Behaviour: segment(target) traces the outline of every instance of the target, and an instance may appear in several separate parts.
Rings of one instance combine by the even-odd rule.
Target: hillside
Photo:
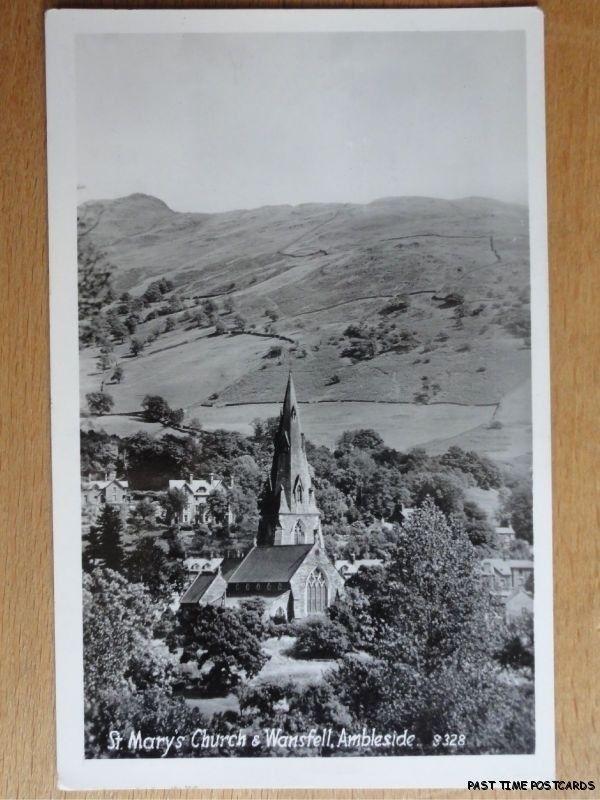
[[[485,451],[510,460],[530,453],[528,380],[530,375],[528,222],[526,209],[478,197],[452,201],[423,198],[385,198],[365,205],[325,204],[269,207],[215,214],[177,213],[156,198],[134,194],[123,199],[89,202],[79,207],[79,241],[103,251],[113,267],[113,290],[139,298],[153,281],[166,278],[172,283],[163,298],[144,303],[135,336],[155,335],[138,357],[129,357],[129,342],[114,343],[111,358],[120,360],[126,373],[122,383],[108,386],[120,415],[131,415],[147,392],[163,394],[172,406],[181,406],[204,424],[240,427],[244,418],[261,415],[260,404],[279,402],[288,367],[293,367],[301,401],[325,405],[319,427],[333,430],[350,418],[354,427],[381,424],[396,441],[412,428],[410,408],[419,408],[412,417],[423,430],[418,443],[438,443],[467,435]],[[82,351],[82,396],[108,377],[95,368],[98,348],[89,346]],[[195,318],[209,296],[225,329],[215,336],[215,325]],[[407,421],[398,424],[397,412],[382,405],[411,404],[402,411]],[[118,313],[117,302],[104,311]]]

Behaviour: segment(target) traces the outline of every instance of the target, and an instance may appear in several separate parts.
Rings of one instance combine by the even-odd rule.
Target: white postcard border
[[[547,266],[543,47],[543,15],[535,8],[423,10],[149,11],[59,10],[46,13],[48,143],[51,377],[57,747],[59,786],[64,789],[169,788],[200,787],[223,788],[371,788],[466,787],[467,779],[553,779],[555,770],[552,599],[552,536],[548,287]],[[532,370],[535,566],[536,753],[530,755],[420,756],[333,759],[305,758],[221,758],[90,760],[84,759],[83,668],[79,445],[79,428],[76,207],[75,35],[85,33],[160,33],[326,31],[391,31],[524,30],[527,44],[527,97],[532,329]]]

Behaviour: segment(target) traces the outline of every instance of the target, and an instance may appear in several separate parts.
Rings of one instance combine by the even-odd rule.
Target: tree
[[[111,378],[112,383],[120,383],[123,379],[124,375],[124,371],[123,367],[119,364],[117,364],[114,369]]]
[[[181,408],[177,409],[171,409],[168,414],[166,420],[167,424],[173,427],[180,427],[183,422],[185,414],[184,410]]]
[[[135,314],[130,314],[124,321],[125,326],[129,334],[133,335],[137,328],[139,321],[139,317]]]
[[[142,409],[144,419],[149,422],[162,422],[168,419],[171,410],[167,402],[161,396],[153,395],[146,395],[142,402]]]
[[[223,305],[224,311],[229,314],[233,312],[235,305],[233,297],[229,294],[225,299]]]
[[[88,562],[99,560],[107,568],[119,571],[123,561],[123,551],[121,537],[123,525],[119,509],[107,504],[102,509],[98,518],[97,525],[91,527],[90,531],[91,539],[88,543],[90,547],[87,557]]]
[[[404,293],[396,293],[382,309],[382,313],[387,314],[397,311],[406,311],[410,305],[410,296]]]
[[[207,499],[207,508],[209,516],[214,520],[217,525],[225,527],[228,525],[229,502],[227,494],[224,491],[212,490]]]
[[[173,318],[169,316],[165,321],[165,326],[164,331],[165,333],[174,330],[175,326],[175,322]]]
[[[533,616],[525,612],[522,616],[508,623],[504,640],[496,654],[496,658],[503,666],[522,671],[529,677],[533,677],[534,657],[534,635]]]
[[[471,542],[475,546],[484,546],[493,547],[495,532],[488,520],[487,515],[475,502],[469,501],[465,501],[464,506],[464,512],[461,519],[461,522]]]
[[[512,526],[517,537],[524,540],[530,544],[533,544],[533,518],[532,495],[530,485],[515,487],[511,492],[506,502],[506,510],[510,516]]]
[[[89,530],[88,536],[84,541],[83,557],[82,558],[83,568],[85,572],[91,572],[98,566],[101,561],[103,556],[102,543],[99,530],[96,526],[92,525]]]
[[[227,333],[227,328],[221,319],[219,318],[214,322],[215,332],[214,330],[215,335],[223,335],[223,334]]]
[[[157,730],[193,730],[207,725],[195,710],[189,710],[183,700],[173,695],[174,675],[169,655],[153,641],[155,628],[160,620],[161,606],[154,602],[142,585],[132,584],[121,575],[108,569],[96,569],[92,574],[84,576],[83,589],[84,699],[85,729],[85,753],[88,758],[111,757],[132,757],[125,748],[122,752],[108,751],[108,733],[118,720],[122,731],[140,731],[143,737],[156,735]],[[170,756],[182,753],[171,751]]]
[[[86,393],[86,400],[88,407],[89,413],[95,416],[100,416],[104,414],[110,413],[114,405],[114,399],[108,394],[101,391],[99,392]]]
[[[142,299],[146,305],[152,303],[162,300],[162,292],[160,287],[159,282],[152,282],[147,288],[142,297]]]
[[[409,486],[415,505],[423,504],[427,498],[431,498],[438,508],[447,514],[462,511],[464,498],[463,486],[458,478],[451,474],[438,472],[424,472],[411,475]]]
[[[132,510],[128,519],[128,526],[131,533],[138,534],[149,531],[156,526],[156,509],[154,503],[148,497],[144,497],[137,502]]]
[[[193,417],[189,420],[188,427],[194,431],[200,433],[203,429],[202,423],[200,421],[197,417]]]
[[[183,659],[196,661],[200,669],[210,661],[211,666],[205,674],[202,686],[206,694],[226,694],[240,684],[256,675],[268,660],[266,655],[262,652],[260,638],[252,628],[256,622],[249,624],[248,613],[238,609],[206,606],[199,615],[195,610],[180,609],[179,616],[180,627],[177,637],[184,648]],[[255,615],[254,611],[250,612],[250,622]]]
[[[294,648],[294,655],[299,658],[306,659],[336,659],[341,657],[351,648],[348,636],[342,625],[328,618],[320,619],[309,620],[303,624],[299,631]]]
[[[216,313],[218,309],[216,302],[212,298],[208,298],[202,303],[202,307],[207,315],[211,315]]]
[[[171,524],[175,521],[180,520],[188,504],[188,494],[183,490],[175,487],[168,490],[164,498],[164,505],[168,524]]]
[[[167,555],[165,549],[154,539],[147,537],[142,537],[137,543],[133,550],[126,559],[124,568],[130,580],[135,583],[143,583],[147,588],[150,594],[155,600],[166,601],[171,599],[173,594],[181,592],[186,579],[187,573],[180,560]]]
[[[502,476],[500,470],[491,460],[472,451],[465,451],[457,446],[452,446],[440,459],[440,463],[446,467],[459,470],[472,476],[479,487],[483,489],[498,488],[502,485]]]
[[[239,331],[243,331],[247,325],[247,321],[242,315],[238,314],[233,318],[233,324],[234,330]]]
[[[173,290],[174,284],[169,278],[163,277],[158,283],[161,293],[165,294]]]
[[[477,577],[475,552],[464,531],[448,524],[442,513],[429,498],[401,529],[398,545],[383,578],[371,588],[368,611],[376,631],[369,649],[373,657],[368,663],[357,657],[346,657],[339,668],[329,679],[341,701],[351,712],[358,725],[395,729],[408,727],[416,734],[422,752],[433,752],[433,735],[441,730],[470,730],[464,752],[529,752],[533,742],[530,712],[531,698],[519,688],[507,684],[494,657],[502,625],[490,606],[487,594]],[[515,727],[522,735],[522,741],[515,742]]]
[[[99,370],[104,371],[108,370],[111,366],[112,362],[110,357],[107,352],[101,352],[97,361],[96,366]]]
[[[132,356],[136,357],[143,351],[145,346],[145,342],[141,338],[137,337],[133,337],[130,341],[130,352]]]
[[[88,343],[95,338],[96,322],[102,310],[112,299],[112,282],[113,266],[108,260],[103,252],[91,241],[83,236],[88,232],[84,231],[78,237],[78,315],[80,323],[79,330],[81,343]]]
[[[122,320],[117,317],[113,317],[110,321],[110,333],[114,338],[122,343],[129,331],[128,327],[126,325]]]

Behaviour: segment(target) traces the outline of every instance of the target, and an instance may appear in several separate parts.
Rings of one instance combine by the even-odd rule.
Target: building
[[[320,516],[313,489],[311,469],[308,463],[293,380],[290,374],[275,439],[272,466],[261,497],[261,516],[256,544],[247,554],[224,558],[214,572],[199,574],[181,599],[182,605],[206,605],[237,606],[245,600],[260,598],[265,604],[267,614],[272,617],[294,619],[324,612],[343,591],[344,581],[327,555],[324,547]]]
[[[83,481],[81,490],[82,504],[82,509],[93,523],[105,505],[116,507],[124,513],[129,510],[131,499],[128,481],[117,479],[115,472],[106,473],[103,480],[94,480],[89,475],[87,480]]]
[[[197,523],[207,523],[212,521],[207,504],[209,495],[213,492],[225,492],[225,486],[223,480],[215,477],[211,472],[208,479],[195,479],[191,473],[187,479],[169,479],[169,489],[179,489],[186,495],[187,503],[182,513],[178,515],[177,522],[184,526],[191,526]],[[234,521],[231,509],[228,506],[227,517],[227,523],[230,524]]]
[[[512,592],[506,599],[504,607],[506,621],[516,620],[524,614],[533,614],[533,594],[521,587]]]
[[[529,579],[533,577],[533,561],[516,559],[486,558],[480,562],[480,574],[489,591],[492,598],[500,602],[504,607],[507,620],[520,615],[524,609],[533,610],[533,596],[529,588]]]
[[[222,557],[209,558],[205,557],[189,557],[184,560],[183,564],[186,570],[191,574],[196,575],[200,573],[210,573],[216,570],[223,560]]]

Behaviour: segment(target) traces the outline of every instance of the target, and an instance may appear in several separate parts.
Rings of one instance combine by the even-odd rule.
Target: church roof
[[[314,545],[309,543],[304,545],[266,546],[260,546],[253,548],[235,571],[227,579],[229,583],[236,583],[289,582]]]
[[[233,573],[237,568],[244,560],[246,556],[240,556],[238,557],[227,557],[222,560],[221,565],[221,573],[225,580],[228,581]]]
[[[181,604],[193,604],[198,603],[208,589],[216,578],[217,573],[200,573],[186,591],[181,598]]]

